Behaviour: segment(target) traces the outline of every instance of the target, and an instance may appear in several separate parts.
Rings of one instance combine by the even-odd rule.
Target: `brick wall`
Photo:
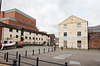
[[[12,25],[20,27],[29,29],[37,31],[39,30],[36,28],[36,22],[34,20],[30,19],[23,15],[16,12],[13,12],[4,14],[3,10],[1,13],[1,17],[0,18],[9,17],[15,18],[16,20],[16,22],[10,20],[6,20],[0,21],[11,25]],[[28,24],[32,26],[34,26],[34,28],[31,27],[26,25],[20,24],[19,21],[23,22],[24,23]]]
[[[100,48],[100,33],[90,33],[89,36],[89,48]]]

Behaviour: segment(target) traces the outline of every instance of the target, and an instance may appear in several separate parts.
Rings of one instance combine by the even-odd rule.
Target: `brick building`
[[[89,27],[89,48],[96,48],[96,49],[100,48],[100,24],[99,26]]]
[[[49,34],[50,36],[50,44],[53,45],[54,45],[54,41],[53,43],[55,36],[54,34]]]
[[[0,41],[3,43],[10,43],[14,42],[18,43],[19,42],[23,39],[20,39],[23,37],[24,40],[23,41],[24,44],[45,44],[45,45],[49,44],[50,46],[50,37],[47,33],[41,32],[37,29],[36,24],[36,19],[35,19],[32,17],[22,12],[17,9],[9,9],[11,10],[2,11],[0,17]],[[23,28],[23,32],[22,30]]]
[[[37,27],[36,26],[36,19],[34,19],[34,18],[30,16],[15,8],[16,9],[5,10],[7,11],[1,11],[0,20],[2,22],[7,24],[12,25],[19,27],[25,28],[33,30],[38,31]]]

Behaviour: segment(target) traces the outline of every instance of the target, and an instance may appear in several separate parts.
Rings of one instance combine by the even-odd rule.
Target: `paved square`
[[[39,61],[39,66],[61,66],[62,63],[64,65],[66,61],[68,64],[68,66],[100,66],[100,51],[96,50],[84,50],[70,49],[62,50],[58,48],[56,49],[57,50],[52,52],[52,49],[50,49],[49,53],[48,51],[49,50],[47,49],[52,47],[47,46],[27,46],[23,48],[10,49],[1,51],[0,52],[5,52],[3,53],[9,52],[9,54],[14,54],[15,56],[16,52],[19,52],[17,53],[22,55],[20,56],[25,56],[25,52],[27,49],[27,54],[28,52],[27,57],[30,58],[34,58],[32,59],[39,57],[39,60],[43,60],[48,62],[45,62]],[[35,65],[36,64],[36,60],[33,60],[25,58],[21,58],[21,61]],[[20,64],[23,66],[31,66],[23,63]],[[15,59],[16,57],[9,55],[9,58],[11,58]],[[33,53],[32,50],[34,49],[35,54],[33,56],[32,53]],[[5,55],[0,53],[0,56],[4,56]],[[44,47],[45,49],[45,54],[43,51]],[[41,52],[40,53],[39,55],[39,48]],[[4,59],[0,57],[0,60]],[[11,62],[13,61],[8,60]]]
[[[61,54],[63,55],[59,55],[51,58],[58,59],[64,59],[69,57],[73,55],[71,54]]]
[[[76,61],[69,61],[70,64],[81,65],[80,62]]]

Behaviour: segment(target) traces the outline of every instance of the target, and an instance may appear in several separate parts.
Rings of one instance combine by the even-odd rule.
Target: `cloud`
[[[56,34],[57,38],[58,36],[59,31],[58,27],[59,28],[58,24],[62,22],[63,20],[67,19],[70,15],[74,15],[78,17],[82,18],[88,21],[89,22],[89,26],[98,25],[100,24],[100,17],[99,19],[100,13],[99,14],[100,9],[99,4],[100,1],[98,0],[18,0],[20,1],[16,0],[3,0],[2,10],[13,9],[11,8],[16,8],[31,16],[36,19],[37,23],[36,21],[37,27],[38,27],[40,31],[45,31],[49,33],[53,33]]]

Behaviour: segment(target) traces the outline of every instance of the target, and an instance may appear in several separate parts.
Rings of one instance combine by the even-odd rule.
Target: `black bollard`
[[[49,53],[49,49],[48,47],[48,51]]]
[[[65,62],[65,66],[68,66],[67,62]]]
[[[52,47],[52,51],[53,53],[53,49]]]
[[[19,53],[19,57],[18,66],[20,66],[21,55]]]
[[[27,49],[25,52],[25,57],[27,57]]]
[[[8,62],[8,53],[7,51],[6,58],[6,62]]]
[[[39,65],[39,58],[37,56],[36,65],[37,66]]]
[[[34,49],[33,51],[33,56],[34,54]]]
[[[44,54],[45,52],[45,47],[44,49]]]
[[[6,60],[6,53],[4,53],[4,60]]]
[[[17,66],[17,60],[15,60],[17,59],[13,60],[13,66]]]
[[[40,48],[39,50],[39,55],[40,53]]]
[[[16,52],[16,60],[18,57],[18,52]]]
[[[61,47],[61,50],[63,50],[63,47]]]

